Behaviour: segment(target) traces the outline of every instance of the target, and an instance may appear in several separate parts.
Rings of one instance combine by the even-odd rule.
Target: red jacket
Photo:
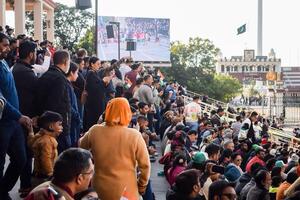
[[[246,172],[250,173],[251,166],[255,163],[259,163],[260,164],[263,166],[265,166],[265,162],[256,156],[254,157],[250,160],[246,166]]]

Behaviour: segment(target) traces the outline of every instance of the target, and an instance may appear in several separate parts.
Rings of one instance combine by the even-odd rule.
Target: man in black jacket
[[[38,80],[37,101],[36,103],[37,107],[37,111],[39,115],[46,111],[52,111],[57,112],[63,116],[63,133],[57,138],[58,142],[58,152],[60,153],[67,149],[71,146],[70,136],[70,132],[71,112],[70,100],[67,87],[68,81],[65,75],[68,71],[70,66],[70,54],[66,51],[58,51],[54,53],[53,60],[54,66],[50,67],[48,71]]]
[[[13,73],[19,100],[21,113],[31,118],[36,117],[34,100],[38,78],[35,74],[32,66],[35,62],[36,58],[36,50],[37,46],[34,42],[26,41],[21,43],[19,47],[19,59],[13,67],[12,73]],[[26,147],[27,161],[23,170],[20,177],[21,183],[20,191],[21,193],[21,197],[25,197],[30,190],[31,186],[31,181],[30,183],[31,178],[32,166],[32,156],[29,149],[28,150],[26,139],[24,145]],[[25,134],[27,136],[28,130],[23,128]]]

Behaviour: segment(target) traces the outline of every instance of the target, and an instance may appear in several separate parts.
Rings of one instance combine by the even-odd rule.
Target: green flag
[[[237,33],[238,31],[237,35],[241,34],[245,32],[246,32],[246,24],[243,25],[237,29]]]

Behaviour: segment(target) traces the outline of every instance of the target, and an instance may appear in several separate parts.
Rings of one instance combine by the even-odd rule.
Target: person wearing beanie
[[[202,174],[204,171],[205,163],[207,159],[207,158],[204,152],[196,152],[192,157],[192,158],[187,167],[186,166],[187,171],[189,169],[196,169],[200,171]]]
[[[277,160],[275,164],[275,167],[277,167],[281,168],[281,173],[280,174],[283,180],[286,180],[287,176],[284,172],[286,168],[286,166],[282,160]]]
[[[233,165],[229,165],[225,168],[225,172],[224,175],[226,179],[230,182],[234,183],[237,182],[238,178],[239,179],[241,175],[241,173],[238,168],[237,168]]]
[[[297,167],[299,164],[299,157],[298,155],[294,153],[295,154],[292,154],[290,161],[289,161],[287,166],[285,170],[285,173],[287,173],[293,168]]]
[[[259,146],[257,145],[258,146],[252,145],[255,147],[253,147],[255,151],[256,155],[250,160],[246,166],[246,171],[249,172],[250,172],[250,169],[253,164],[257,162],[261,164],[263,166],[265,166],[266,165],[264,161],[263,162],[265,155],[265,150]]]

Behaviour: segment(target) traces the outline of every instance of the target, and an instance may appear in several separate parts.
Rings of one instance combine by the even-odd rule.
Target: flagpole
[[[257,33],[257,54],[258,56],[262,56],[262,47],[263,37],[262,33],[263,35],[263,29],[262,31],[263,27],[263,0],[258,0],[258,22],[257,26],[258,24]]]

